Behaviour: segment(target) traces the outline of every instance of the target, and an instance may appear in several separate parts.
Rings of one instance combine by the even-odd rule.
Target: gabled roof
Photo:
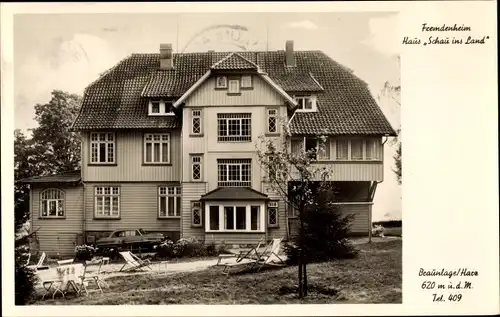
[[[267,195],[248,187],[220,187],[211,191],[206,194],[201,196],[201,200],[213,200],[211,201],[219,200],[217,201],[224,200],[267,200],[269,199]]]
[[[81,178],[81,174],[80,169],[76,171],[69,172],[57,174],[44,176],[37,176],[26,178],[21,180],[21,182],[26,183],[76,183],[80,182]]]
[[[243,57],[237,53],[233,52],[228,55],[224,58],[219,61],[212,66],[211,69],[216,70],[258,70],[258,65],[254,63]]]
[[[295,134],[374,135],[396,135],[371,94],[366,83],[353,74],[350,70],[336,62],[321,51],[294,51],[296,67],[285,67],[285,51],[270,51],[268,52],[240,52],[233,54],[226,52],[190,53],[173,53],[175,69],[171,70],[159,70],[159,54],[134,54],[120,62],[88,87],[85,92],[80,113],[72,126],[75,130],[149,128],[163,128],[168,129],[181,128],[181,119],[176,116],[164,117],[160,116],[154,117],[148,116],[148,98],[179,98],[184,94],[209,71],[214,64],[226,57],[227,63],[244,63],[239,56],[258,66],[263,77],[267,76],[276,85],[287,94],[295,92],[317,92],[317,112],[297,112],[290,124],[291,132]]]

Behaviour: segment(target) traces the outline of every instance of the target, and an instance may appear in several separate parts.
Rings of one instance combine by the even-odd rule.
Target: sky
[[[294,50],[321,50],[338,62],[352,69],[356,75],[368,83],[370,90],[393,127],[400,128],[400,107],[390,96],[379,96],[386,80],[399,86],[400,77],[399,52],[397,38],[398,14],[389,12],[357,12],[353,13],[258,13],[120,14],[21,14],[14,17],[14,79],[15,127],[25,131],[36,126],[34,119],[34,105],[50,101],[50,92],[55,89],[82,94],[85,87],[120,60],[133,53],[149,53],[158,52],[160,43],[172,43],[174,52],[261,50],[284,50],[286,40],[294,40]],[[401,190],[392,171],[395,146],[387,141],[385,151],[385,180],[378,187],[373,208],[373,220],[401,219]]]

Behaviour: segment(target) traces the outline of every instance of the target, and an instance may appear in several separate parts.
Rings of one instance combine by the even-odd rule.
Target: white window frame
[[[240,88],[253,88],[253,79],[252,75],[242,75],[241,77],[241,81]],[[245,83],[248,83],[248,85],[243,84]],[[243,80],[246,79],[247,79],[247,81]]]
[[[166,111],[169,105],[171,106],[171,102],[170,102],[163,100],[150,100],[149,103],[148,110],[148,114],[151,116],[175,116],[175,114],[172,107],[170,107],[170,111]],[[153,103],[159,103],[159,112],[154,114],[153,109]]]
[[[181,214],[182,204],[182,198],[181,187],[178,185],[166,185],[164,186],[158,186],[158,218],[180,218]],[[173,198],[174,214],[169,216],[169,200]],[[161,215],[162,203],[162,198],[165,197],[165,215]],[[181,197],[180,202],[179,203],[177,197]]]
[[[227,89],[228,87],[228,83],[227,76],[216,76],[215,81],[216,79],[216,88],[223,89]],[[219,81],[221,79],[223,80],[223,84],[221,85]]]
[[[324,153],[320,152],[320,145],[321,139],[316,137],[305,137],[301,138],[295,137],[294,136],[293,141],[297,141],[301,142],[302,146],[302,149],[305,153],[306,149],[306,139],[316,138],[316,147],[315,145],[316,153],[316,160],[319,161],[327,161],[331,160],[331,156],[332,156],[330,148],[330,144],[331,140],[327,136],[327,140],[324,149]]]
[[[275,134],[279,133],[278,124],[278,116],[279,110],[275,108],[270,108],[268,109],[267,110],[267,133]],[[270,131],[270,126],[271,128],[270,122],[271,118],[274,118],[275,131]]]
[[[266,205],[264,203],[242,202],[226,202],[213,202],[209,203],[205,203],[205,232],[229,232],[256,233],[254,232],[264,233],[266,229],[265,209],[264,209]],[[225,220],[225,207],[233,207],[233,211],[234,215],[233,219],[234,223],[233,227],[236,228],[236,207],[245,207],[245,229],[224,229],[226,221]],[[210,229],[210,206],[218,206],[219,227],[217,230]],[[251,212],[252,206],[259,206],[258,230],[251,230]]]
[[[365,140],[359,139],[350,139],[349,142],[350,152],[349,150],[350,155],[349,159],[352,161],[362,161],[366,159],[365,156]],[[357,143],[355,142],[359,142],[361,146],[361,157],[355,158],[353,156],[353,143]]]
[[[103,218],[107,219],[120,218],[121,213],[120,202],[121,190],[120,186],[94,186],[94,218]],[[109,215],[105,215],[105,202],[106,198],[110,198],[110,204]],[[113,214],[113,208],[115,205],[115,199],[116,197],[117,210],[117,214]],[[98,209],[99,204],[98,203],[99,200],[101,200],[102,211]],[[108,193],[106,193],[106,189],[108,189]]]
[[[46,218],[51,219],[56,218],[65,218],[66,215],[65,210],[65,192],[57,188],[48,188],[40,192],[40,218]],[[56,207],[55,210],[56,211],[55,215],[50,215],[49,206],[54,202]],[[63,214],[60,214],[59,206],[61,209]],[[47,212],[44,216],[44,209]]]
[[[252,122],[251,113],[217,113],[217,138],[218,142],[252,142]],[[230,123],[238,122],[239,130],[239,134],[230,135],[229,131],[231,125]],[[244,120],[248,120],[248,134],[243,134]],[[225,130],[221,129],[225,126]],[[225,131],[225,135],[221,133]]]
[[[217,159],[217,181],[218,187],[251,187],[252,181],[252,159]],[[239,180],[230,180],[229,174],[230,166],[239,166]],[[248,169],[248,180],[243,180],[243,169],[244,167]],[[222,167],[225,166],[225,176],[222,172]]]
[[[268,227],[273,228],[279,227],[279,202],[277,201],[269,201],[267,205],[267,223]],[[271,224],[270,219],[270,209],[275,209],[276,211],[276,222],[275,224]]]
[[[194,181],[198,182],[203,180],[203,155],[193,154],[190,159],[191,159],[191,180]],[[195,178],[194,175],[194,170],[196,166],[197,164],[199,167],[199,172],[200,176],[199,178]]]
[[[228,91],[227,89],[228,94],[239,94],[241,90],[240,89],[240,80],[238,79],[230,79],[226,82],[228,82],[227,87]],[[235,84],[234,89],[233,88],[232,83]]]
[[[202,227],[203,225],[203,206],[202,202],[198,201],[192,201],[191,204],[191,223],[192,227]],[[195,211],[198,211],[199,213],[200,222],[198,224],[194,222],[194,215]]]
[[[336,161],[349,161],[356,162],[377,161],[382,161],[379,154],[378,143],[377,139],[334,139],[335,148],[334,152]],[[354,159],[352,157],[352,141],[362,141],[362,158],[358,158]],[[337,154],[338,150],[338,141],[347,142],[347,157],[345,158],[339,159]],[[370,158],[367,157],[367,147],[371,146],[372,150],[372,157]]]
[[[202,110],[200,109],[192,109],[191,112],[191,134],[194,135],[201,135],[203,134],[202,115]],[[198,119],[199,123],[199,132],[195,132],[194,130],[195,126],[195,119]]]
[[[90,164],[115,164],[116,156],[116,136],[114,132],[91,132],[89,136],[90,138]],[[101,144],[105,144],[105,161],[103,162],[99,161],[100,156],[101,152]],[[110,147],[112,151],[112,160],[109,156],[110,152]],[[96,149],[96,155],[94,158],[94,149]],[[100,138],[104,135],[104,139]]]
[[[171,138],[170,133],[145,133],[143,137],[143,160],[144,164],[154,164],[152,165],[170,164],[171,156],[170,158],[171,148]],[[154,145],[159,143],[159,155],[160,161],[154,161]],[[163,161],[163,144],[167,144],[167,161]],[[147,148],[147,144],[151,144],[150,151],[151,157],[151,161],[147,161],[147,156],[148,152]],[[155,136],[159,138],[158,140],[155,140]],[[151,140],[148,139],[151,138]]]
[[[296,110],[298,112],[316,112],[317,110],[317,99],[315,95],[298,95],[293,97],[298,104],[298,106]],[[311,109],[305,109],[306,101],[306,100],[310,100],[311,104]]]

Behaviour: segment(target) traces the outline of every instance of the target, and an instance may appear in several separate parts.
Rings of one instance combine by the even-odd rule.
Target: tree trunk
[[[308,288],[307,271],[307,259],[303,264],[303,280],[304,278],[303,285],[303,291],[304,297],[307,296],[308,292]]]
[[[298,275],[298,286],[299,298],[303,298],[303,286],[302,281],[303,283],[302,272],[302,252],[299,248],[299,252]]]

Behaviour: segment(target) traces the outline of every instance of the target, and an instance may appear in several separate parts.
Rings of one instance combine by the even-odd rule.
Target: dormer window
[[[227,88],[227,77],[225,76],[218,76],[216,79],[216,88]]]
[[[154,116],[171,116],[175,115],[172,104],[171,102],[160,100],[154,100],[149,102],[149,115]]]
[[[316,104],[316,97],[314,96],[295,96],[294,99],[298,102],[297,111],[306,112],[315,112],[317,111]]]

